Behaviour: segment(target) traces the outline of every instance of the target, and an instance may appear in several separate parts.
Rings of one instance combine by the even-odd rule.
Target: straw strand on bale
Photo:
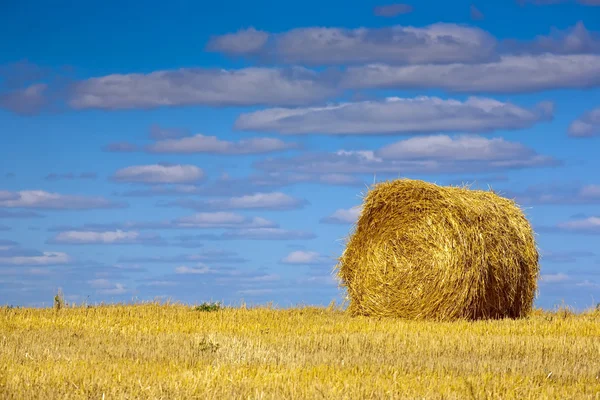
[[[511,200],[501,197],[490,191],[471,190],[466,187],[444,187],[417,180],[401,179],[377,184],[367,193],[359,219],[336,268],[342,285],[346,287],[350,301],[348,309],[351,314],[439,320],[505,318],[523,317],[531,310],[539,276],[538,254],[532,229],[520,208]]]

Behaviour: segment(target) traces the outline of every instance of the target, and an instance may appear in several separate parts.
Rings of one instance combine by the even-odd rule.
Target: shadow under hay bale
[[[367,193],[359,219],[336,268],[342,284],[347,289],[349,301],[348,311],[353,315],[380,316],[435,320],[517,318],[522,317],[530,312],[536,292],[539,273],[538,254],[532,228],[521,210],[513,201],[490,192],[457,187],[443,187],[418,180],[400,179],[377,184]]]

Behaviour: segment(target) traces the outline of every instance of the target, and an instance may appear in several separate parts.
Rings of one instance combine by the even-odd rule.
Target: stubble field
[[[518,320],[438,322],[351,317],[336,307],[321,308],[303,307],[288,309],[236,307],[205,310],[183,305],[150,303],[133,305],[84,306],[55,310],[0,307],[0,399],[362,399],[469,399],[600,399],[600,309],[574,314],[565,310],[554,312],[534,311],[529,318]]]

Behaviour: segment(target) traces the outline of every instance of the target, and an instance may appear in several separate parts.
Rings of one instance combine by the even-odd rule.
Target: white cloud
[[[238,197],[228,199],[222,202],[215,200],[213,204],[217,206],[220,202],[224,208],[253,209],[259,208],[274,209],[283,209],[296,208],[304,202],[281,192],[273,192],[271,193],[259,193]]]
[[[549,35],[541,35],[532,40],[523,41],[507,40],[502,43],[502,46],[506,52],[522,54],[543,54],[547,53],[556,54],[595,54],[600,53],[600,37],[597,33],[589,31],[581,21],[575,24],[575,25],[564,30],[553,28]]]
[[[342,80],[342,87],[357,89],[367,88],[423,89],[427,88],[442,89],[452,92],[487,93],[519,93],[568,88],[588,88],[600,85],[600,55],[566,55],[543,54],[539,55],[503,55],[500,60],[477,64],[422,65],[412,66],[397,66],[378,64],[348,68]]]
[[[167,203],[167,205],[178,205],[184,207],[201,210],[204,209],[225,210],[236,209],[254,209],[277,210],[287,210],[301,208],[306,204],[306,200],[298,199],[280,192],[273,192],[269,193],[260,193],[224,199],[214,199],[202,201],[188,200],[180,200],[173,202]]]
[[[450,138],[446,136],[424,136],[404,140],[385,147],[381,150],[354,150],[350,151],[342,150],[331,153],[306,153],[295,157],[283,158],[268,158],[255,163],[256,168],[266,171],[305,173],[322,173],[365,174],[380,173],[387,174],[428,173],[470,173],[509,169],[516,169],[559,165],[558,161],[550,157],[537,154],[534,150],[517,143],[508,142],[502,139],[489,139],[472,136]],[[452,151],[456,157],[450,156]]]
[[[600,288],[600,284],[589,280],[584,280],[584,281],[577,283],[576,286],[583,287],[596,288]]]
[[[600,234],[600,217],[592,216],[590,217],[563,222],[557,224],[557,228],[560,230],[577,233]]]
[[[590,184],[581,186],[576,185],[570,184],[561,184],[541,185],[531,186],[521,192],[514,192],[510,191],[505,194],[509,197],[515,198],[518,203],[523,204],[600,204],[600,185],[596,184]]]
[[[357,206],[358,207],[353,207],[349,209],[339,209],[329,216],[322,219],[321,220],[322,223],[340,224],[351,224],[356,223],[360,215],[361,207]]]
[[[7,192],[0,192],[0,207],[11,208],[55,209],[74,210],[101,209],[108,208],[121,207],[125,205],[121,203],[116,203],[101,197],[66,195],[38,190],[27,190],[29,191]]]
[[[155,164],[151,165],[130,166],[116,171],[113,177],[115,181],[124,182],[153,183],[187,183],[194,182],[204,179],[204,174],[203,170],[193,165],[166,165]]]
[[[158,243],[161,239],[157,236],[145,236],[136,231],[124,231],[120,230],[100,232],[98,231],[71,230],[60,232],[51,239],[50,238],[49,243],[72,244],[133,244]]]
[[[121,283],[115,283],[112,287],[104,288],[97,291],[99,294],[112,295],[120,295],[128,293],[129,291],[125,285]]]
[[[237,214],[229,212],[217,212],[211,213],[203,212],[188,216],[179,218],[174,221],[174,225],[178,227],[193,228],[235,228],[246,227],[250,228],[255,227],[276,227],[275,223],[266,219],[258,217],[250,218]]]
[[[289,230],[278,228],[252,228],[248,229],[242,229],[226,232],[220,237],[223,239],[236,239],[243,240],[241,239],[256,240],[297,240],[312,239],[316,237],[313,233],[301,231]]]
[[[382,101],[366,101],[321,107],[301,108],[274,108],[243,114],[236,120],[235,127],[241,130],[265,131],[287,134],[399,134],[445,132],[455,132],[459,131],[481,133],[502,129],[511,130],[529,128],[539,122],[552,119],[554,106],[550,103],[540,103],[533,110],[487,98],[470,97],[465,101],[422,96],[415,98],[388,98]]]
[[[246,54],[287,63],[316,65],[382,62],[390,63],[415,64],[462,62],[475,62],[493,58],[496,41],[490,34],[478,28],[446,23],[437,23],[423,27],[397,26],[378,28],[364,28],[350,29],[330,27],[312,27],[298,28],[279,34],[270,34],[248,30],[213,38],[207,47],[211,50],[238,55]],[[249,45],[249,36],[253,36],[261,40],[255,40]]]
[[[267,32],[257,30],[252,27],[246,29],[242,29],[235,33],[222,35],[213,37],[207,45],[207,51],[217,51],[235,55],[240,54],[251,54],[258,51],[267,43],[269,36]]]
[[[467,136],[460,136],[453,138],[443,135],[413,138],[397,142],[380,149],[374,153],[382,159],[395,160],[428,159],[463,161],[484,160],[504,160],[513,158],[530,157],[534,152],[520,143],[507,141],[502,138],[495,138],[489,139],[481,137]]]
[[[322,264],[331,261],[317,252],[311,251],[306,251],[298,250],[290,253],[280,261],[285,264],[297,264],[301,265],[318,264]]]
[[[244,263],[249,260],[240,257],[236,252],[220,250],[206,250],[201,252],[192,254],[185,254],[173,256],[167,256],[163,255],[159,256],[123,257],[119,258],[119,261],[125,263],[129,264],[133,263],[137,264],[160,263],[171,264],[175,263],[202,262],[208,262],[221,264]]]
[[[299,105],[309,103],[329,97],[338,91],[321,79],[317,73],[300,67],[286,69],[248,68],[237,70],[186,68],[175,70],[157,71],[146,74],[133,73],[129,74],[114,74],[78,82],[70,94],[69,103],[73,108],[79,109],[92,108],[109,109],[150,108],[166,106],[200,105],[223,106],[280,105]]]
[[[155,236],[135,236],[137,230],[180,229],[195,229],[218,228],[228,229],[233,228],[244,228],[277,227],[277,223],[261,217],[248,217],[230,212],[201,212],[195,214],[177,218],[172,220],[156,221],[130,221],[107,223],[88,223],[77,227],[73,226],[63,225],[51,227],[49,231],[66,232],[85,232],[99,234],[95,236],[90,235],[86,238],[94,238],[100,240],[103,236],[107,241],[112,238],[119,240],[158,240],[159,238]]]
[[[583,137],[600,136],[600,106],[585,113],[579,118],[573,121],[570,125],[568,130],[569,136],[574,137]]]
[[[213,269],[211,269],[205,265],[201,264],[197,264],[199,265],[195,267],[181,266],[175,268],[175,273],[178,274],[205,274],[215,272]]]
[[[193,136],[174,139],[161,140],[147,147],[148,151],[154,153],[176,153],[180,154],[193,153],[205,153],[229,155],[252,154],[266,153],[296,148],[299,147],[294,143],[286,143],[278,139],[266,138],[258,138],[243,140],[236,142],[223,141],[214,136],[207,136],[199,134]]]
[[[558,273],[556,274],[544,274],[540,276],[541,282],[550,284],[553,283],[559,283],[567,281],[570,279],[569,276],[563,273]]]
[[[72,262],[72,258],[68,254],[61,252],[44,252],[39,255],[25,256],[27,255],[0,256],[0,265],[53,265],[67,264]]]
[[[30,85],[24,88],[19,89],[3,93],[0,93],[0,108],[4,108],[21,115],[32,115],[38,113],[46,105],[48,100],[46,94],[48,88],[47,84],[38,83]]]

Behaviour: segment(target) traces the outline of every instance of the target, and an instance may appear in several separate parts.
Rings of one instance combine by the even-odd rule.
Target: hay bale
[[[520,208],[511,200],[501,197],[490,191],[471,190],[466,187],[444,187],[417,180],[400,179],[377,184],[367,193],[359,219],[336,268],[342,285],[346,287],[350,301],[348,310],[353,315],[385,316],[418,319],[452,320],[457,319],[517,318],[524,316],[531,310],[539,276],[538,254],[532,229]]]

